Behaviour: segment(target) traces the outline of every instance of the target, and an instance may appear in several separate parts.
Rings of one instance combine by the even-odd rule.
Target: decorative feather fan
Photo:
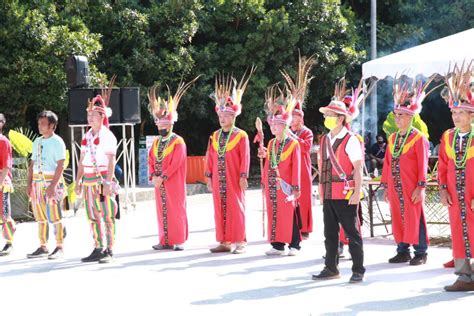
[[[163,116],[169,115],[173,116],[173,121],[177,120],[177,109],[179,105],[180,101],[182,97],[185,93],[195,82],[200,76],[200,75],[190,81],[186,83],[181,80],[178,86],[176,92],[173,97],[168,86],[167,85],[168,96],[167,100],[164,98],[162,98],[156,94],[156,90],[160,85],[153,85],[148,91],[149,106],[148,109],[152,115],[159,118]]]
[[[239,83],[237,81],[232,74],[217,74],[215,81],[215,91],[211,94],[211,98],[214,99],[216,106],[216,111],[225,110],[225,107],[229,106],[238,116],[241,112],[242,107],[241,103],[243,95],[250,79],[257,67],[252,66],[249,72],[248,68],[243,75]]]
[[[310,77],[309,73],[314,65],[316,64],[315,55],[313,55],[307,58],[307,57],[299,55],[298,67],[297,70],[296,77],[294,80],[286,71],[280,71],[284,78],[293,97],[295,101],[294,107],[299,110],[303,110],[304,102],[306,95],[306,90],[309,83],[314,77]]]

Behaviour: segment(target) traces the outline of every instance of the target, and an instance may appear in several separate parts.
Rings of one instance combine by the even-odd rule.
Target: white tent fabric
[[[362,65],[362,76],[364,79],[374,77],[381,79],[388,77],[393,77],[397,74],[403,74],[409,77],[414,77],[421,75],[428,77],[434,74],[445,75],[448,71],[449,65],[456,63],[460,64],[464,61],[470,62],[474,57],[474,28],[430,42],[395,53],[367,62]]]

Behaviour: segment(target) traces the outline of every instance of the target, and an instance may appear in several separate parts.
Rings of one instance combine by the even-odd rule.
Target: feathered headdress
[[[163,124],[173,124],[177,121],[178,117],[177,109],[180,101],[182,97],[185,93],[190,87],[199,77],[198,75],[197,77],[187,83],[181,81],[178,86],[176,93],[172,96],[169,88],[167,85],[168,95],[167,99],[156,95],[156,90],[158,85],[152,86],[148,91],[149,106],[148,108],[153,117]]]
[[[297,70],[296,77],[294,80],[286,71],[280,71],[284,78],[294,100],[295,98],[294,114],[304,115],[303,109],[304,105],[304,101],[307,93],[306,90],[309,83],[313,78],[308,75],[314,65],[317,63],[313,55],[308,58],[304,56],[299,55],[298,67]]]
[[[240,114],[242,110],[242,106],[241,101],[246,88],[249,81],[256,69],[253,65],[247,75],[247,69],[237,85],[237,80],[231,75],[217,74],[215,81],[215,90],[211,97],[215,102],[215,109],[217,113],[222,112],[227,112],[235,114],[236,116]]]
[[[285,92],[276,84],[267,88],[265,96],[265,103],[267,115],[268,120],[269,124],[276,123],[287,125],[291,124],[292,117],[292,113],[294,109],[296,102],[287,86],[285,86]]]
[[[407,77],[402,76],[398,78],[395,75],[393,86],[394,110],[395,113],[405,113],[411,115],[419,114],[422,109],[422,103],[425,98],[432,90],[426,94],[425,90],[434,78],[429,79],[424,83],[420,80],[412,80],[411,84],[410,81]]]
[[[358,117],[360,113],[360,107],[363,102],[370,94],[375,86],[375,81],[369,81],[366,88],[366,92],[364,93],[363,85],[364,81],[361,79],[358,84],[356,88],[347,89],[345,76],[335,84],[334,94],[329,105],[325,107],[320,107],[320,112],[324,114],[325,112],[330,111],[346,116],[346,124]]]
[[[116,79],[116,75],[113,75],[111,79],[107,88],[101,88],[101,94],[96,96],[88,101],[87,111],[95,111],[104,114],[103,125],[109,128],[109,122],[108,118],[112,115],[112,111],[109,105],[112,92],[114,84]]]
[[[455,64],[452,72],[449,66],[448,74],[444,78],[446,86],[441,92],[441,96],[445,99],[451,109],[456,108],[463,109],[469,111],[474,112],[474,73],[473,60],[469,64],[465,65],[464,61],[460,68]]]

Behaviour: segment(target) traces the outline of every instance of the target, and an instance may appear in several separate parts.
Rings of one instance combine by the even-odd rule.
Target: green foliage
[[[183,98],[179,110],[180,119],[174,129],[186,139],[189,154],[203,154],[206,147],[208,135],[219,126],[209,94],[213,91],[215,75],[219,72],[233,73],[238,79],[252,63],[258,67],[243,98],[244,110],[236,124],[253,135],[255,116],[263,117],[264,92],[267,86],[282,81],[280,70],[294,72],[299,52],[303,55],[315,54],[318,63],[310,74],[315,77],[308,88],[305,121],[311,127],[321,124],[321,116],[317,110],[331,99],[334,82],[345,74],[354,85],[358,80],[361,62],[367,59],[369,36],[370,0],[298,0],[294,1],[272,0],[169,0],[157,1],[123,0],[118,1],[106,0],[88,1],[84,0],[34,1],[0,0],[0,109],[5,112],[11,126],[26,126],[36,123],[31,117],[44,108],[66,115],[67,101],[64,62],[70,53],[88,56],[93,84],[117,74],[117,86],[137,86],[141,88],[142,118],[141,134],[157,133],[147,111],[146,89],[156,83],[175,89],[181,79],[188,80],[198,75],[203,75]],[[380,55],[461,31],[474,26],[474,4],[471,0],[434,1],[378,0],[378,43]],[[440,122],[433,127],[445,126],[446,122]]]
[[[393,112],[390,112],[387,117],[383,124],[383,130],[385,133],[387,138],[393,133],[397,132],[399,130],[398,129],[395,124],[395,121]],[[420,114],[416,114],[413,118],[412,126],[417,129],[428,139],[429,139],[429,135],[428,128],[426,124],[421,118]]]
[[[46,108],[59,112],[64,112],[66,101],[66,87],[64,65],[65,60],[68,55],[73,53],[87,56],[93,65],[97,53],[101,48],[99,41],[101,35],[91,33],[81,20],[74,16],[66,13],[70,1],[65,1],[62,6],[50,1],[18,1],[0,0],[0,23],[0,74],[0,110],[5,112],[12,126],[18,125],[23,126],[27,125],[25,114],[28,108],[36,112]],[[92,67],[91,74],[94,79],[97,74],[96,68]]]

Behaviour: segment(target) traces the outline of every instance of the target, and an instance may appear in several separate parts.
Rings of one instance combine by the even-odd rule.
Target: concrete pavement
[[[64,260],[26,259],[25,255],[38,247],[36,223],[22,223],[18,225],[14,251],[10,256],[0,258],[1,315],[149,315],[271,315],[343,315],[420,314],[469,311],[474,305],[474,293],[447,293],[441,288],[454,281],[453,270],[442,268],[442,263],[451,259],[451,251],[447,248],[430,247],[428,264],[422,266],[396,265],[388,264],[386,260],[395,254],[395,243],[388,237],[365,238],[366,280],[363,284],[352,285],[347,282],[351,274],[351,260],[342,260],[340,266],[343,277],[337,280],[318,282],[311,280],[311,274],[319,272],[323,267],[324,246],[322,232],[322,213],[320,205],[314,208],[315,231],[308,240],[303,242],[301,254],[296,257],[265,257],[264,252],[270,247],[262,236],[260,190],[247,191],[247,218],[248,252],[242,255],[224,254],[211,254],[208,249],[215,245],[212,200],[208,193],[188,197],[188,214],[190,234],[185,251],[154,251],[150,247],[157,242],[157,227],[154,201],[139,202],[135,211],[129,210],[118,223],[117,232],[116,261],[110,264],[82,264],[80,258],[89,254],[93,246],[88,226],[82,212],[75,216],[68,214],[65,220],[68,231]],[[50,251],[54,248],[54,239],[50,238]],[[364,235],[368,236],[368,229],[364,227]]]

